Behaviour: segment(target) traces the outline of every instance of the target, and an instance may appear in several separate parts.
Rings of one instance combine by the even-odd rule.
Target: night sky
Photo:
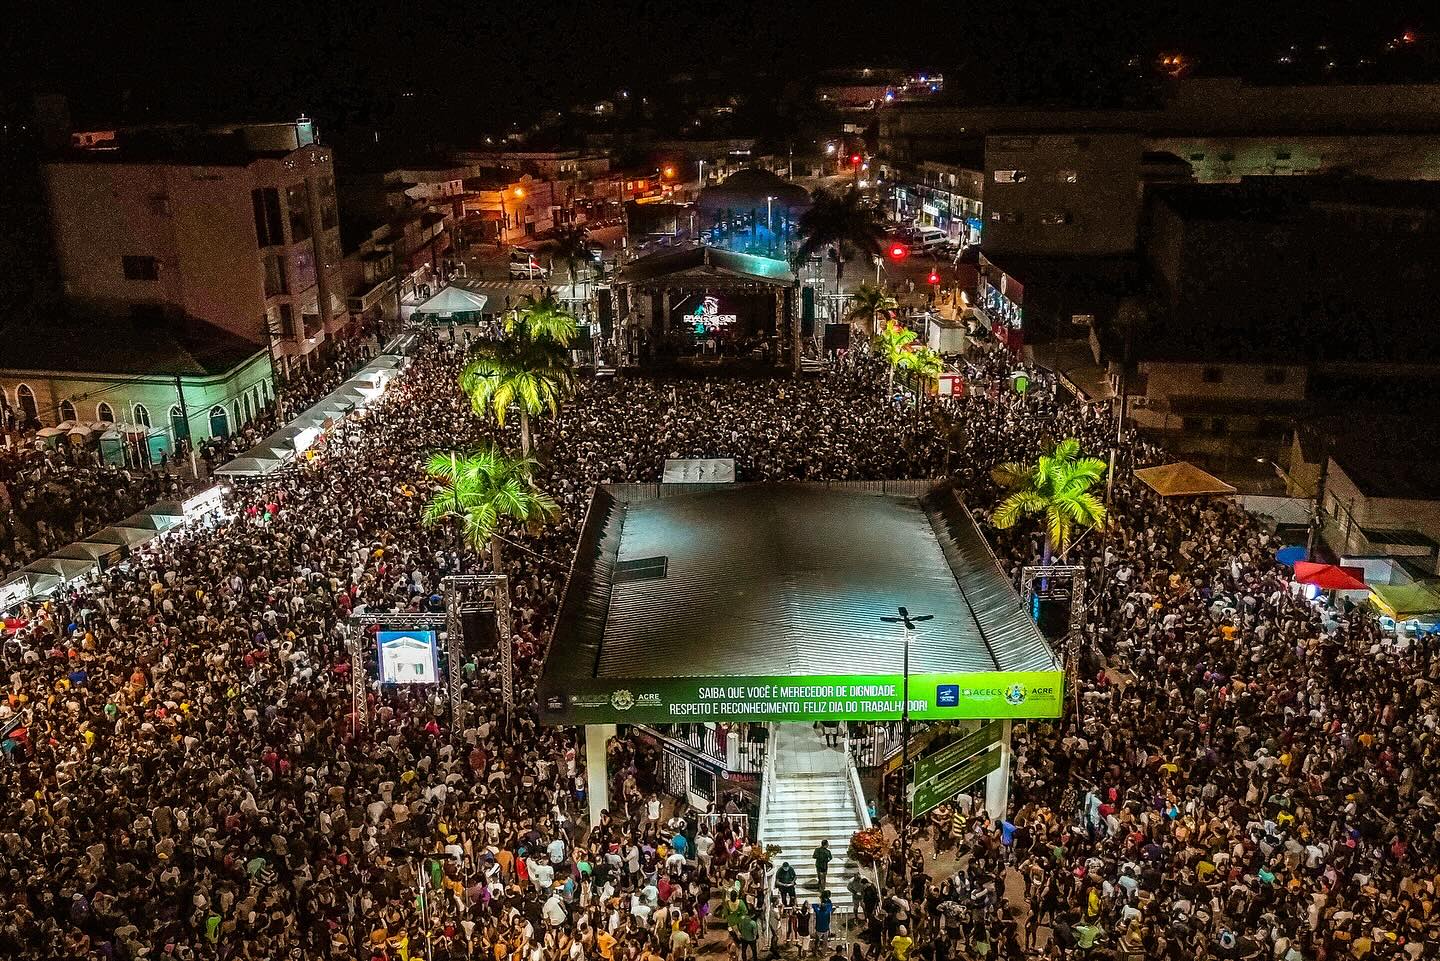
[[[1024,99],[1102,84],[1133,55],[1148,57],[1163,46],[1184,50],[1214,73],[1265,63],[1290,44],[1375,49],[1404,29],[1423,31],[1422,4],[1320,0],[1112,0],[1084,3],[1044,0],[997,2],[759,2],[755,0],[573,3],[400,0],[291,0],[97,3],[93,0],[11,4],[1,52],[12,98],[42,88],[70,93],[78,117],[129,119],[291,117],[305,110],[329,128],[390,122],[404,126],[394,109],[401,92],[426,102],[425,124],[444,116],[497,125],[627,86],[651,86],[677,71],[718,69],[739,87],[803,76],[820,67],[879,62],[944,69],[970,92]]]

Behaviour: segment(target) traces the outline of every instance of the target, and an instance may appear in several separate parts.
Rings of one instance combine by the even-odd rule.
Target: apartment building
[[[122,318],[179,329],[192,322],[208,325],[269,349],[281,371],[309,356],[346,327],[345,291],[337,276],[342,258],[332,152],[316,140],[313,124],[303,118],[298,122],[201,129],[184,126],[135,128],[75,134],[70,149],[44,166],[48,205],[65,298],[74,314]]]

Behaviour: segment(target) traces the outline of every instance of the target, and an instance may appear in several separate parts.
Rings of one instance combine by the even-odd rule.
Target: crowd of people
[[[374,353],[371,340],[350,340],[341,342],[326,360],[294,368],[278,387],[274,403],[227,436],[211,438],[199,444],[196,457],[206,465],[199,480],[190,473],[185,452],[164,454],[156,464],[147,466],[130,456],[121,464],[106,464],[94,439],[78,445],[63,437],[52,446],[38,446],[26,435],[15,433],[20,442],[0,452],[0,580],[31,562],[137,512],[159,500],[178,497],[202,483],[210,470],[248,449],[334,389]]]
[[[164,472],[103,464],[92,450],[67,444],[48,449],[25,447],[0,451],[0,579],[40,557],[84,537],[163,498],[171,496],[178,490],[178,480]]]
[[[1076,436],[1092,451],[1108,451],[1115,424],[1100,412],[1039,390],[1021,398],[1003,389],[1009,361],[992,354],[971,367],[970,392],[937,421],[887,397],[884,370],[857,356],[813,380],[623,378],[583,384],[557,417],[540,423],[537,483],[562,506],[555,523],[506,534],[525,548],[504,553],[512,597],[517,709],[502,709],[495,650],[464,650],[465,729],[456,731],[439,691],[366,684],[369,726],[351,712],[350,614],[435,611],[445,575],[488,570],[489,558],[457,551],[451,531],[419,524],[428,452],[497,441],[517,448],[516,427],[481,423],[455,388],[461,346],[427,341],[385,396],[330,431],[313,462],[233,491],[224,517],[167,536],[98,580],[28,609],[0,647],[8,683],[0,710],[0,782],[11,811],[0,831],[0,954],[19,958],[489,958],[495,961],[677,961],[709,947],[718,928],[742,958],[801,940],[813,951],[833,950],[828,911],[779,913],[766,895],[769,854],[750,842],[741,818],[670,808],[655,795],[655,756],[622,735],[611,744],[614,803],[598,824],[586,825],[583,750],[572,731],[537,725],[533,689],[591,487],[600,482],[657,479],[665,457],[734,456],[740,480],[949,476],[980,513],[996,501],[990,466],[1035,457],[1049,438]],[[1440,863],[1433,793],[1439,662],[1426,644],[1378,659],[1375,622],[1356,611],[1323,625],[1309,603],[1292,595],[1267,530],[1225,501],[1162,501],[1128,474],[1163,453],[1128,435],[1121,447],[1110,534],[1086,539],[1072,554],[1092,571],[1091,633],[1079,659],[1080,722],[1033,723],[1017,731],[1014,801],[1009,817],[992,821],[963,803],[914,830],[931,834],[906,866],[893,845],[873,886],[857,883],[854,958],[1017,958],[1025,952],[1141,958],[1411,958],[1440,956],[1434,901]],[[992,532],[999,556],[1013,568],[1040,556],[1037,530]]]

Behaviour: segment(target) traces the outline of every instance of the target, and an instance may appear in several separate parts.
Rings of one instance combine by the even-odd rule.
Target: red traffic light
[[[909,251],[908,246],[902,243],[893,243],[889,249],[888,255],[891,260],[896,261],[902,260],[908,255]]]
[[[940,282],[940,277],[937,271],[931,270],[927,279],[929,284],[935,285]]]
[[[850,162],[853,166],[860,166],[863,159],[861,154],[857,153],[851,155]]]

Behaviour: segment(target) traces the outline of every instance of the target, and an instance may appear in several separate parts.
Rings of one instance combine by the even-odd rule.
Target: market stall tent
[[[1192,464],[1183,461],[1171,464],[1134,470],[1134,476],[1162,496],[1167,497],[1234,494],[1236,488]]]
[[[1440,614],[1440,591],[1436,585],[1415,583],[1400,585],[1370,585],[1372,601],[1379,610],[1398,621],[1429,615]]]
[[[1364,578],[1364,569],[1357,567],[1343,567],[1336,565],[1305,561],[1298,561],[1295,566],[1295,580],[1300,583],[1307,584],[1326,590],[1368,590]]]

